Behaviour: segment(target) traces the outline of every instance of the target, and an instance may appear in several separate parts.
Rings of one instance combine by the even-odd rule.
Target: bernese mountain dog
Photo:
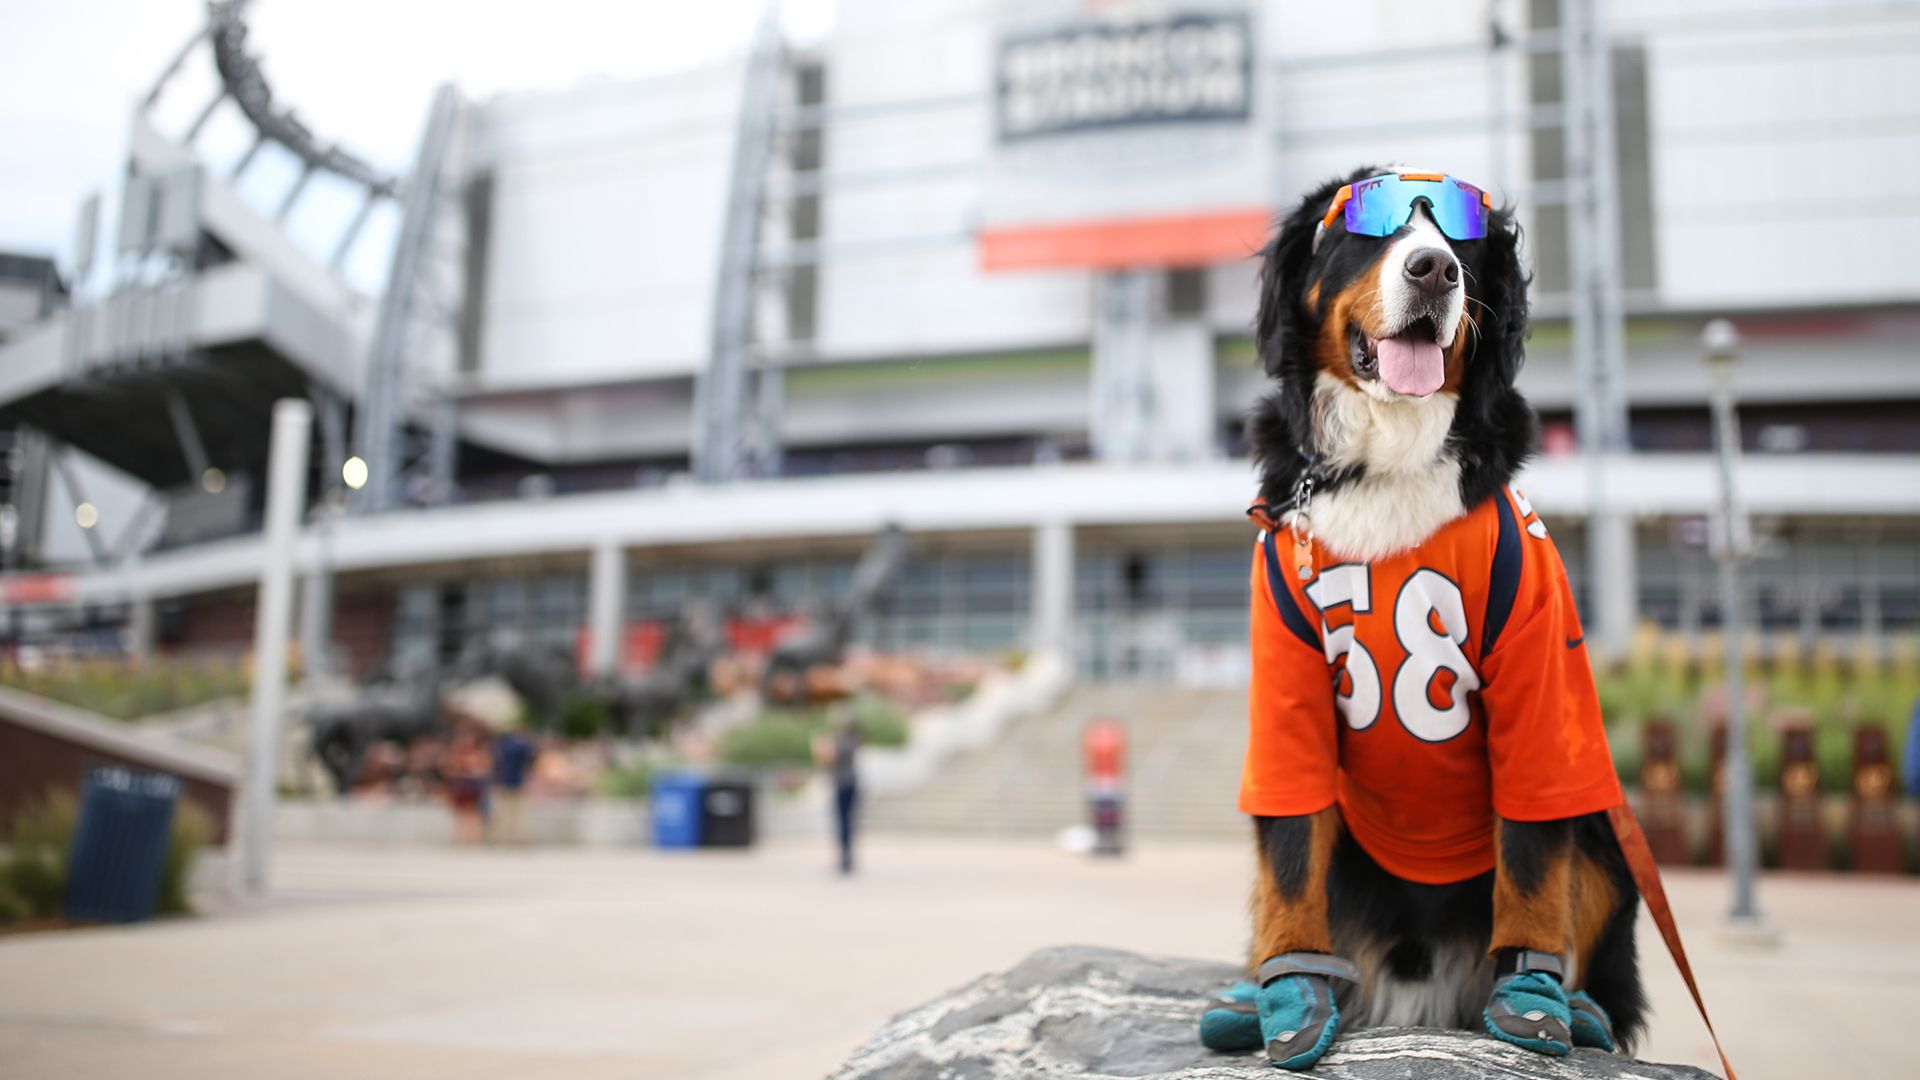
[[[1630,1052],[1646,1012],[1633,939],[1639,895],[1605,813],[1623,799],[1606,744],[1582,632],[1563,566],[1545,526],[1511,482],[1536,445],[1537,420],[1515,386],[1528,330],[1527,283],[1514,216],[1473,185],[1441,172],[1375,166],[1327,183],[1303,198],[1262,254],[1257,353],[1274,383],[1248,424],[1261,482],[1252,570],[1250,739],[1239,804],[1253,819],[1258,855],[1249,975],[1204,1012],[1201,1039],[1217,1049],[1265,1050],[1273,1065],[1302,1070],[1322,1058],[1340,1031],[1382,1024],[1466,1028],[1549,1056],[1580,1046]]]

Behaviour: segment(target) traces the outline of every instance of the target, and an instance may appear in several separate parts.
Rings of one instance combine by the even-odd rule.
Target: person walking
[[[839,849],[839,871],[843,876],[852,874],[854,867],[853,845],[858,803],[858,781],[856,759],[860,743],[859,731],[852,717],[843,714],[838,720],[830,733],[825,733],[814,742],[815,760],[830,773],[834,787],[834,810]]]
[[[533,767],[534,747],[526,734],[517,728],[510,728],[495,739],[493,770],[496,806],[492,820],[495,842],[512,845],[526,844],[528,838],[526,827],[526,785]]]
[[[488,791],[493,765],[484,725],[465,718],[456,721],[456,731],[440,763],[446,795],[453,812],[456,844],[479,844],[485,839],[488,808]]]

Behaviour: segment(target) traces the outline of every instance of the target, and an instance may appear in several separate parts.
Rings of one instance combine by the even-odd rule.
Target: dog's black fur
[[[1314,439],[1311,403],[1320,366],[1314,353],[1328,297],[1375,267],[1387,239],[1348,235],[1337,218],[1315,251],[1315,229],[1340,186],[1387,170],[1369,166],[1306,194],[1263,254],[1257,334],[1261,363],[1279,383],[1254,409],[1247,428],[1260,472],[1262,501],[1282,509],[1304,471],[1312,468],[1320,491],[1332,490],[1360,479],[1365,466],[1325,472]],[[1463,266],[1473,330],[1465,348],[1458,403],[1444,449],[1459,462],[1460,504],[1471,510],[1510,481],[1537,445],[1537,419],[1514,385],[1523,361],[1528,322],[1527,276],[1519,258],[1520,232],[1510,210],[1493,211],[1485,239],[1450,242]],[[1385,950],[1387,972],[1403,980],[1431,977],[1437,957],[1483,954],[1492,935],[1494,872],[1445,886],[1412,883],[1386,872],[1342,828],[1328,872],[1328,918],[1336,951],[1367,943]],[[1629,1052],[1645,1024],[1646,1002],[1640,983],[1634,937],[1638,892],[1604,813],[1559,822],[1502,822],[1500,855],[1511,878],[1524,889],[1542,880],[1549,860],[1569,846],[1602,868],[1617,898],[1579,982],[1610,1015],[1620,1047]],[[1296,899],[1309,884],[1309,817],[1255,817],[1257,841],[1280,896]]]

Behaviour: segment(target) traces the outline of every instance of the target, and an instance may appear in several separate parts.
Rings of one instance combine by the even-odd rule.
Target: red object
[[[1246,258],[1262,250],[1272,221],[1272,210],[1261,208],[1054,224],[984,228],[979,234],[980,264],[986,270],[1087,268],[1116,269],[1158,266],[1190,267]]]
[[[1354,839],[1389,872],[1416,883],[1441,884],[1465,880],[1494,868],[1493,816],[1522,821],[1554,820],[1607,810],[1623,798],[1607,744],[1583,635],[1563,566],[1546,530],[1523,498],[1507,488],[1410,550],[1365,563],[1340,561],[1314,541],[1313,580],[1302,583],[1290,569],[1276,569],[1283,581],[1268,589],[1266,538],[1255,546],[1252,571],[1250,736],[1240,800],[1241,812],[1264,817],[1313,814],[1337,802]],[[1509,561],[1495,569],[1503,531]],[[1489,601],[1509,596],[1510,609]]]
[[[665,643],[666,631],[661,620],[647,620],[637,623],[629,624],[623,628],[621,647],[618,658],[620,669],[624,672],[640,674],[650,670],[657,661]],[[591,629],[583,625],[577,629],[575,643],[577,670],[587,674],[591,666]]]
[[[0,595],[9,605],[22,606],[64,603],[72,599],[74,592],[74,579],[70,574],[44,573],[40,574],[12,574],[0,579]]]
[[[728,619],[726,631],[730,647],[737,652],[764,654],[770,653],[790,628],[801,622],[798,616],[787,615],[755,618],[739,617]]]
[[[1126,734],[1121,725],[1111,719],[1099,718],[1088,723],[1083,731],[1083,746],[1086,776],[1090,782],[1119,784],[1125,773]]]

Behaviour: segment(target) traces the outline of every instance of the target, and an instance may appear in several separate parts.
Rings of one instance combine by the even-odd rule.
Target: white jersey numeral
[[[1458,585],[1437,571],[1422,568],[1404,582],[1393,606],[1396,637],[1408,654],[1391,679],[1395,712],[1404,728],[1423,741],[1438,742],[1453,738],[1466,729],[1471,719],[1466,695],[1482,684],[1462,649],[1468,633],[1464,601]],[[1322,641],[1329,666],[1345,660],[1345,691],[1336,686],[1336,704],[1348,726],[1357,731],[1368,729],[1378,718],[1384,688],[1374,657],[1356,637],[1356,624],[1328,627],[1324,613],[1345,605],[1358,615],[1371,611],[1371,567],[1364,564],[1344,564],[1324,570],[1304,591],[1322,614]],[[1435,684],[1443,671],[1452,674],[1451,685],[1440,687],[1450,704],[1444,707],[1433,704]]]
[[[1356,628],[1352,623],[1329,629],[1324,620],[1325,611],[1347,605],[1356,615],[1371,611],[1370,567],[1364,564],[1341,564],[1327,569],[1305,588],[1309,598],[1323,614],[1322,636],[1327,663],[1334,666],[1344,656],[1348,690],[1342,692],[1336,684],[1336,705],[1350,728],[1363,731],[1377,720],[1382,698],[1382,684],[1378,669],[1369,651],[1355,638]]]
[[[1471,719],[1466,695],[1481,684],[1461,647],[1467,639],[1467,620],[1461,591],[1456,583],[1432,569],[1421,569],[1405,580],[1395,604],[1394,619],[1396,635],[1408,654],[1393,678],[1393,702],[1397,717],[1409,732],[1423,741],[1438,742],[1453,738],[1465,730]],[[1452,685],[1441,688],[1450,703],[1444,708],[1433,704],[1435,683],[1442,671],[1452,674]],[[1442,628],[1437,632],[1432,623],[1436,616]]]

